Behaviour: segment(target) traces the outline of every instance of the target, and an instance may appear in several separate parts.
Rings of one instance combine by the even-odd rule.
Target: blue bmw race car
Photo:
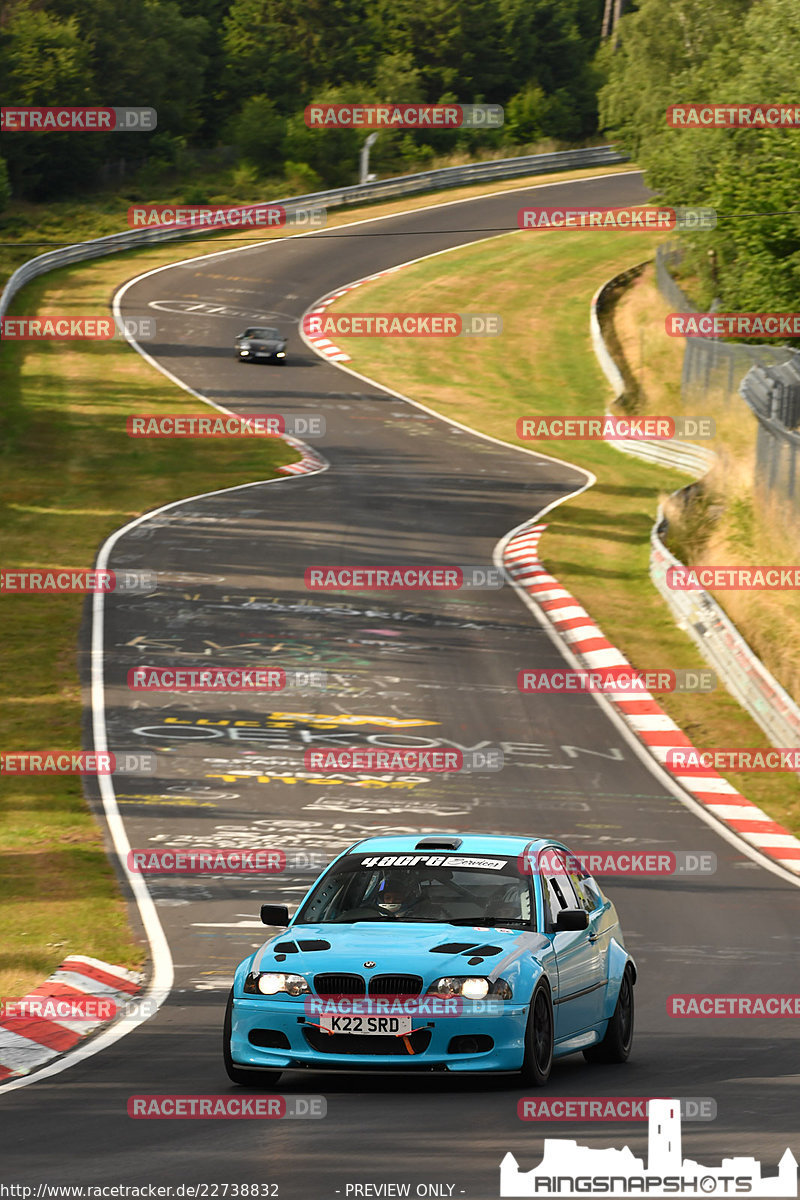
[[[310,889],[290,923],[285,906],[263,905],[261,915],[266,926],[288,927],[239,964],[225,1014],[223,1049],[227,1074],[237,1085],[274,1085],[284,1069],[518,1072],[526,1085],[545,1085],[554,1059],[580,1051],[588,1061],[626,1061],[633,1039],[635,964],[626,949],[616,910],[566,847],[550,839],[482,835],[378,836],[356,843],[333,861]]]

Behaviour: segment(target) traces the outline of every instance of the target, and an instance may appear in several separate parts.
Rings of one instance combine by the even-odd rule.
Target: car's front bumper
[[[395,1037],[390,1051],[387,1039],[372,1036],[328,1035],[319,1031],[319,1017],[306,1015],[303,1000],[272,1000],[246,997],[233,1000],[231,1051],[233,1062],[241,1067],[275,1069],[310,1068],[329,1070],[439,1070],[471,1072],[482,1071],[517,1071],[522,1065],[528,1006],[511,1001],[504,1004],[502,1015],[477,1015],[462,1013],[456,1016],[430,1018],[422,1016],[412,1018],[411,1053],[404,1038]],[[487,1049],[453,1051],[452,1044],[455,1038],[477,1038],[479,1046],[487,1046],[485,1039],[492,1039]],[[281,1047],[256,1045],[250,1039],[263,1040],[266,1033],[284,1039]]]

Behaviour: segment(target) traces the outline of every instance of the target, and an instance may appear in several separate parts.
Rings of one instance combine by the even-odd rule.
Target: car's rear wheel
[[[233,1062],[231,1052],[231,1044],[233,1001],[233,989],[228,998],[225,1014],[223,1032],[223,1056],[226,1073],[231,1081],[241,1086],[260,1088],[272,1087],[277,1084],[282,1074],[281,1070],[251,1070],[237,1066]]]
[[[530,1006],[525,1038],[525,1051],[521,1073],[522,1083],[534,1086],[544,1086],[549,1078],[553,1060],[554,1042],[554,1024],[552,1000],[549,988],[546,983],[540,982],[534,991]]]
[[[601,1042],[584,1050],[584,1058],[589,1062],[622,1063],[629,1058],[632,1046],[634,1027],[634,981],[633,970],[629,963],[624,971],[614,1012],[608,1024],[607,1030]]]

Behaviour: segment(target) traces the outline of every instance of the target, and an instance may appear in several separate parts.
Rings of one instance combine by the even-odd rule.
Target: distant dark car
[[[281,362],[285,361],[287,340],[278,329],[270,327],[253,327],[247,329],[236,338],[235,345],[237,358],[241,361],[269,360],[275,362]]]

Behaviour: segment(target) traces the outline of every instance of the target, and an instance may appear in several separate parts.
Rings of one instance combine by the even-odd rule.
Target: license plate
[[[320,1015],[321,1028],[324,1032],[336,1034],[381,1035],[403,1035],[412,1033],[411,1016],[364,1016],[342,1015]]]

